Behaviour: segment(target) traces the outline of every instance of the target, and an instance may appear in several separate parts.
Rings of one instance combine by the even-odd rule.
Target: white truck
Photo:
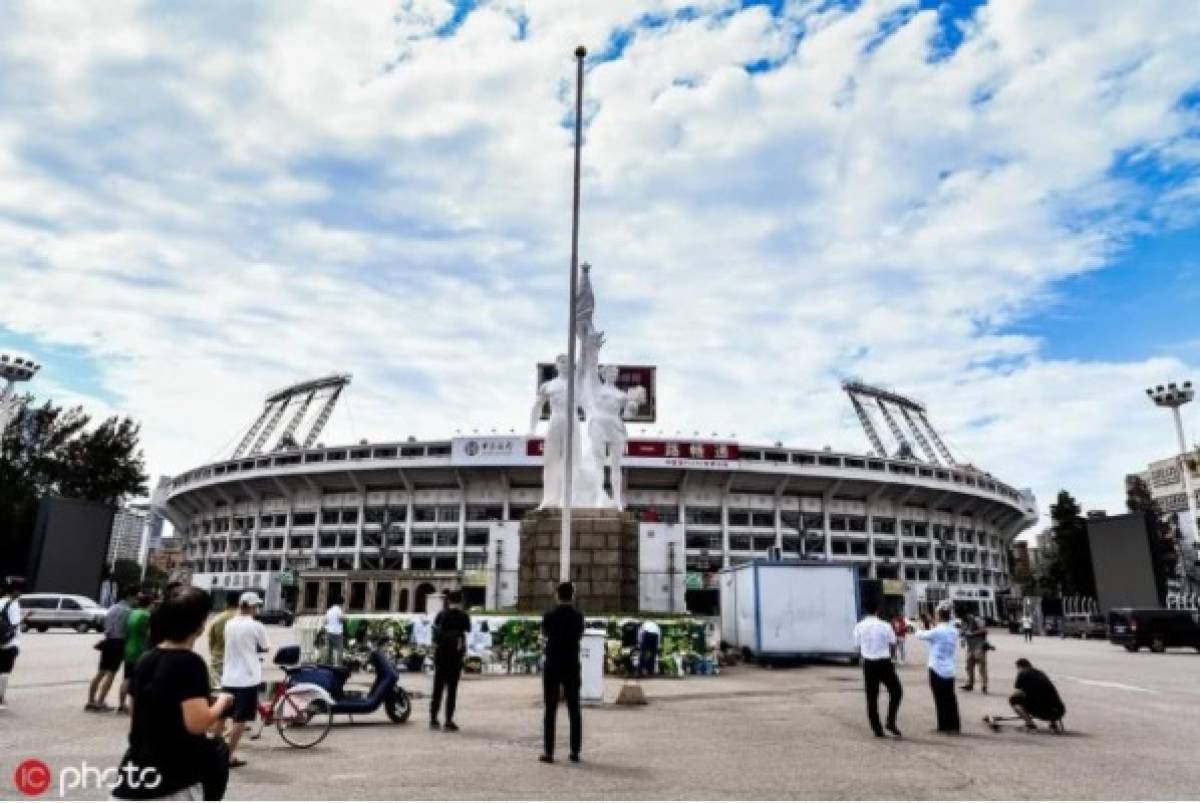
[[[853,631],[860,614],[860,581],[857,567],[847,564],[760,560],[723,570],[720,577],[721,639],[725,642],[748,653],[760,663],[807,658],[846,658],[855,664],[859,656],[853,640]]]

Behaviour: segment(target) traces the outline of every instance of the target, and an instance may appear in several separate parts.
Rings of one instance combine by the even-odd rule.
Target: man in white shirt
[[[651,620],[645,620],[641,625],[638,632],[639,662],[638,675],[642,677],[656,675],[657,660],[662,638],[660,625]]]
[[[342,599],[338,594],[330,598],[330,604],[325,614],[326,654],[325,653],[326,663],[337,666],[341,666],[344,646],[344,615],[342,607]]]
[[[4,594],[0,599],[0,710],[5,710],[5,696],[9,677],[14,668],[19,649],[19,628],[22,616],[18,599],[23,587],[21,581],[15,579],[6,583],[4,587]]]
[[[249,723],[254,722],[257,714],[258,687],[262,680],[262,669],[259,654],[268,650],[269,646],[265,627],[253,617],[263,600],[255,593],[247,590],[239,599],[239,614],[227,622],[224,635],[225,651],[221,683],[224,691],[234,696],[233,704],[230,710],[230,716],[234,723],[229,735],[229,762],[231,768],[244,766],[246,762],[235,754],[241,738]]]
[[[882,601],[875,601],[870,605],[868,615],[854,627],[854,641],[860,652],[865,684],[868,719],[875,736],[881,738],[885,736],[878,712],[878,697],[880,683],[888,689],[889,699],[886,729],[897,737],[901,736],[896,720],[902,696],[902,688],[893,663],[893,653],[896,642],[894,628],[878,616],[882,606]]]
[[[920,639],[929,643],[929,653],[928,664],[930,685],[935,704],[937,727],[938,732],[960,734],[961,726],[954,686],[956,665],[956,654],[959,637],[958,630],[951,624],[952,612],[948,606],[941,606],[937,612],[938,626],[918,633]]]

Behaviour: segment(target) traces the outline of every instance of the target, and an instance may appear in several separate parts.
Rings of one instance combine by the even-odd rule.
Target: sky
[[[1145,399],[1146,385],[1200,376],[1200,10],[1195,2],[1004,2],[617,0],[182,3],[108,2],[0,4],[0,347],[44,362],[32,393],[140,420],[150,474],[173,474],[228,455],[272,388],[337,371],[354,378],[323,438],[327,443],[525,429],[536,365],[565,346],[570,239],[574,46],[587,45],[580,254],[591,262],[606,361],[659,365],[659,422],[648,430],[860,451],[870,448],[838,386],[850,376],[922,399],[956,455],[1038,495],[1042,511],[1066,487],[1088,508],[1122,509],[1124,476],[1175,450],[1169,418]],[[1200,413],[1188,410],[1189,437],[1200,438]]]

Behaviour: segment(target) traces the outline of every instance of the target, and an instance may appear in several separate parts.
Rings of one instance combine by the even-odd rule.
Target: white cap
[[[257,593],[250,591],[245,591],[240,597],[239,602],[240,606],[247,607],[258,607],[264,603]]]

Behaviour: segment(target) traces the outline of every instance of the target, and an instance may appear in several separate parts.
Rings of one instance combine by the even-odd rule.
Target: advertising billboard
[[[76,594],[97,599],[106,565],[106,558],[113,521],[113,509],[96,503],[57,497],[45,497],[40,502],[30,555],[27,581],[28,591]]]
[[[540,449],[534,457],[527,446],[527,437],[513,435],[511,436],[476,436],[454,437],[451,442],[451,464],[457,466],[493,466],[532,465],[540,464]]]
[[[1163,603],[1165,589],[1160,588],[1155,566],[1156,556],[1144,513],[1133,513],[1111,517],[1087,519],[1087,529],[1099,607],[1105,613],[1118,607],[1152,608],[1160,607]]]
[[[656,419],[656,366],[644,366],[620,365],[616,385],[626,391],[634,387],[641,387],[645,389],[646,399],[638,408],[637,412],[625,420],[638,423],[653,423]],[[537,387],[554,378],[556,374],[553,363],[539,363],[537,367]],[[550,413],[548,405],[544,405],[541,414],[542,420],[548,420]]]

